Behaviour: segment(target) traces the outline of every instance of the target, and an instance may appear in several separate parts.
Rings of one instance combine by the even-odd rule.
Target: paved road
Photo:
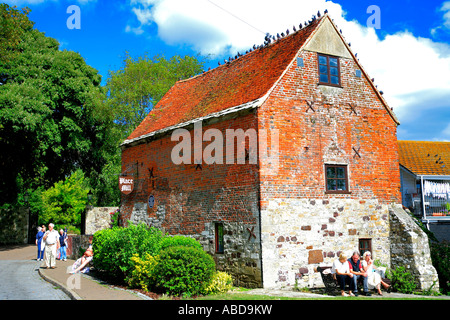
[[[37,262],[35,259],[29,258],[21,260],[17,260],[17,257],[13,255],[8,256],[8,252],[3,251],[0,260],[0,300],[70,300],[68,296],[61,290],[54,287],[54,286],[42,279],[38,272],[41,262]]]

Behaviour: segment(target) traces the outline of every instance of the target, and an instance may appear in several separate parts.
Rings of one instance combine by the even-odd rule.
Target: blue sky
[[[450,141],[450,1],[436,0],[427,1],[407,0],[336,1],[315,0],[94,0],[5,0],[9,5],[27,6],[32,10],[30,17],[37,29],[61,42],[60,48],[79,52],[91,66],[97,69],[106,82],[108,71],[120,68],[126,51],[133,57],[163,55],[168,58],[176,54],[207,55],[210,60],[206,67],[215,67],[219,61],[246,50],[255,44],[263,44],[265,31],[275,34],[311,18],[318,10],[322,11],[326,8],[358,56],[365,69],[384,93],[385,98],[399,118],[398,136],[399,140],[425,140]],[[68,29],[67,22],[73,13],[66,10],[73,4],[80,8],[80,29]],[[379,7],[380,29],[368,26],[367,20],[375,12],[366,10],[371,4]]]

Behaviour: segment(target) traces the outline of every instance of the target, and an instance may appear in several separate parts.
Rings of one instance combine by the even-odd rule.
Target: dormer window
[[[334,86],[340,86],[340,76],[339,59],[340,58],[321,54],[318,54],[318,58],[319,80],[319,84]]]

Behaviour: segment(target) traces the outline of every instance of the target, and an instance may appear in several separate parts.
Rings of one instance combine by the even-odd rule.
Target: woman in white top
[[[347,260],[347,256],[343,253],[341,253],[338,260],[335,260],[332,267],[331,272],[336,275],[336,279],[337,279],[340,286],[342,296],[347,296],[345,292],[345,287],[346,283],[350,283],[350,279],[354,276],[353,275],[350,271],[350,265],[348,261]],[[352,288],[350,287],[349,293],[348,295],[353,296],[355,295],[352,292]]]
[[[377,272],[375,272],[376,267],[373,265],[373,261],[371,258],[371,253],[367,250],[363,255],[362,267],[364,271],[368,273],[368,288],[371,289],[377,289],[379,295],[383,295],[380,289],[380,285],[383,285],[387,290],[390,286],[383,281],[382,280],[381,275]]]

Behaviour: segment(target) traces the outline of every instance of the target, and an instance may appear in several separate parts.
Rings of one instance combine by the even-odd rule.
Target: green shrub
[[[158,256],[155,258],[150,255],[151,254],[146,253],[142,259],[136,253],[130,259],[133,269],[130,276],[127,278],[127,282],[130,287],[141,288],[146,291],[149,291],[149,287],[153,284],[155,280],[154,273],[154,269],[158,262]]]
[[[232,276],[225,272],[217,271],[219,272],[215,272],[210,283],[205,288],[204,293],[208,295],[210,294],[214,294],[225,293],[229,291],[232,288],[233,282]]]
[[[431,243],[431,256],[433,265],[438,273],[439,283],[440,290],[445,294],[450,294],[450,242],[445,241],[438,243]]]
[[[407,294],[411,294],[415,291],[417,286],[416,285],[415,281],[414,276],[409,273],[404,266],[399,266],[394,270],[390,270],[389,277],[390,277],[393,290],[396,291]]]
[[[193,238],[188,237],[179,235],[174,235],[176,236],[168,236],[161,240],[161,250],[164,250],[170,247],[178,246],[195,247],[193,248],[203,249],[201,243],[196,240]]]
[[[159,254],[161,240],[164,236],[160,230],[152,227],[148,228],[144,223],[137,225],[131,225],[125,228],[117,227],[101,230],[95,233],[93,239],[94,260],[96,269],[104,272],[112,277],[122,281],[132,274],[134,267],[130,260],[136,253],[139,257],[143,257],[146,252],[152,256]]]
[[[209,284],[215,271],[215,264],[213,258],[201,249],[192,247],[178,246],[173,246],[161,251],[159,261],[154,270],[154,274],[156,279],[156,285],[169,294],[178,295],[184,294],[189,295],[195,295],[203,292],[207,284]]]

